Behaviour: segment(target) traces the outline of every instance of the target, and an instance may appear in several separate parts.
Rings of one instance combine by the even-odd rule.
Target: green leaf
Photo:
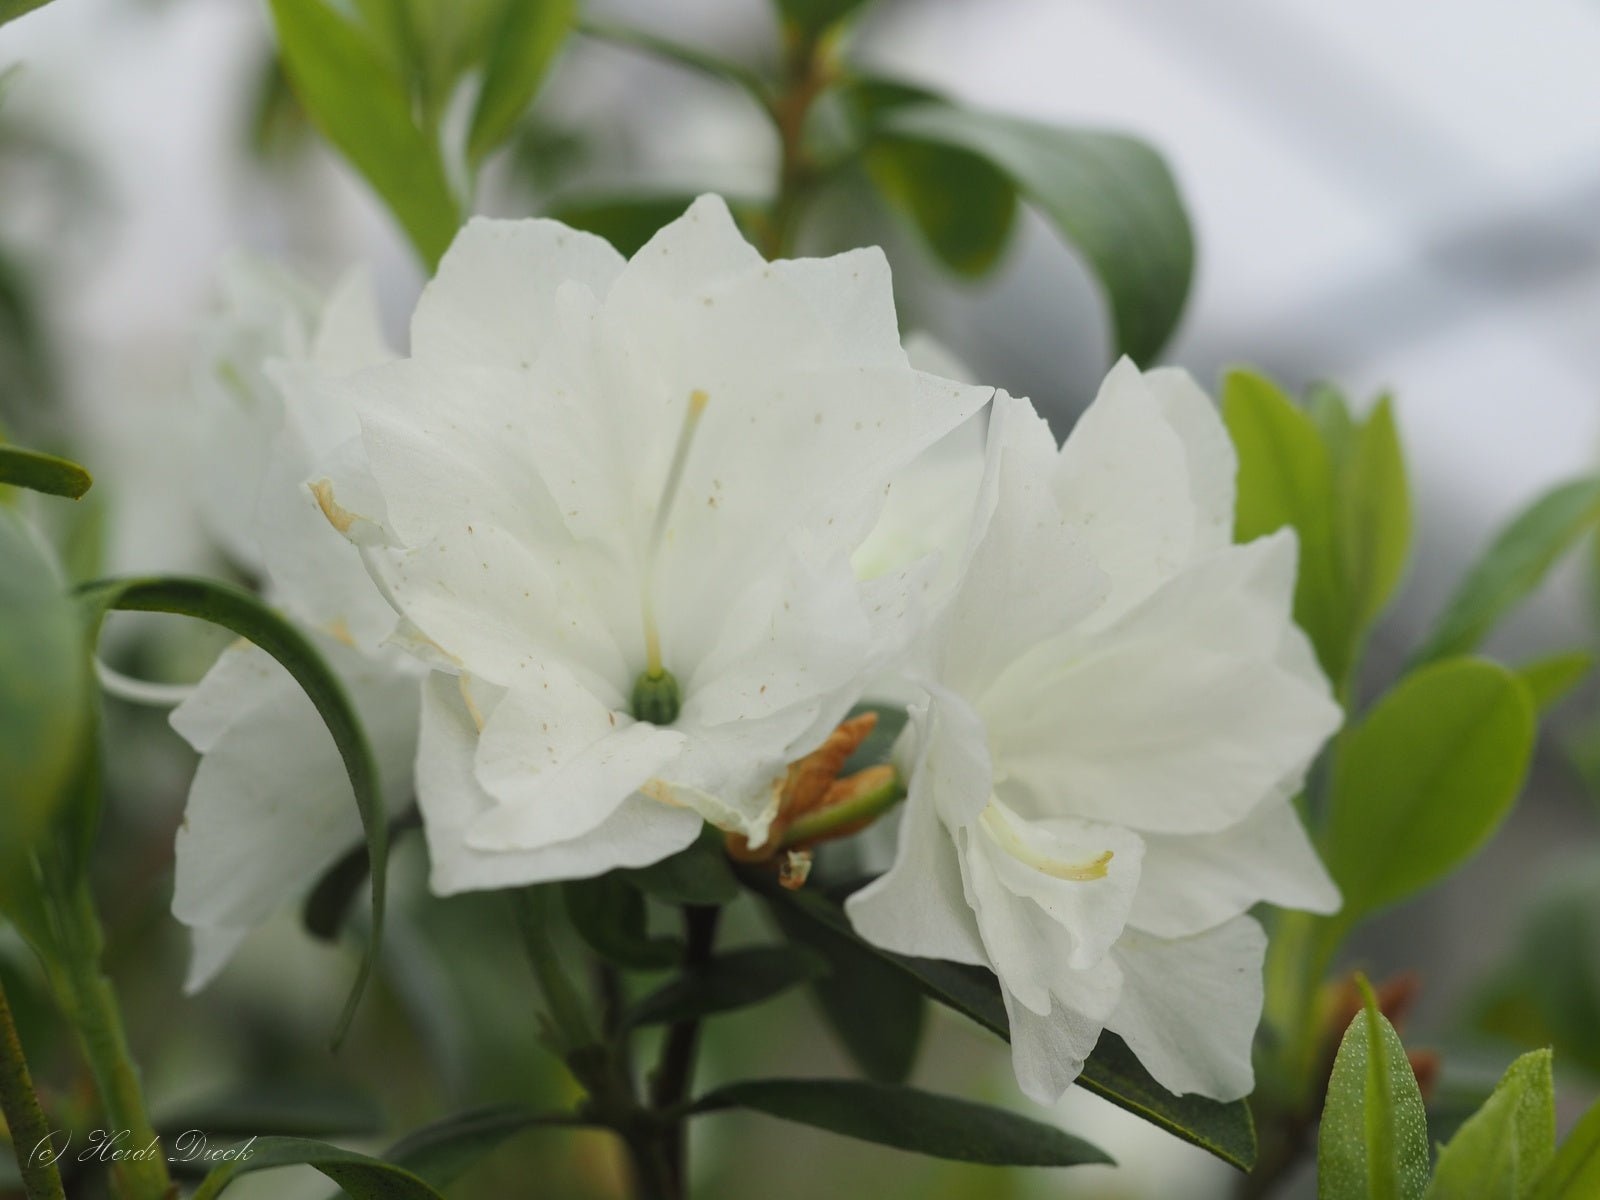
[[[358,973],[337,1028],[335,1042],[340,1041],[350,1024],[381,947],[386,890],[387,822],[375,758],[357,713],[342,684],[313,645],[296,627],[250,594],[230,585],[203,579],[174,576],[103,580],[83,585],[76,591],[87,613],[91,640],[95,638],[105,613],[115,610],[160,612],[194,617],[215,624],[251,641],[286,668],[318,710],[336,744],[352,786],[355,801],[365,832],[371,876],[371,931]]]
[[[1334,1063],[1318,1138],[1318,1200],[1421,1200],[1429,1178],[1429,1151],[1426,1119],[1420,1091],[1398,1034],[1378,1010],[1371,988],[1361,979],[1366,1003],[1345,1032]]]
[[[368,181],[394,214],[429,269],[435,267],[460,225],[460,209],[450,187],[438,147],[415,125],[407,92],[380,48],[359,28],[322,0],[269,0],[288,78],[312,120]]]
[[[268,1132],[275,1135],[313,1137],[370,1135],[382,1129],[383,1113],[371,1096],[338,1084],[279,1082],[254,1083],[159,1114],[155,1123],[169,1141],[186,1131],[199,1130],[214,1138],[220,1136],[245,1138]]]
[[[1345,679],[1349,656],[1349,637],[1335,530],[1334,467],[1316,423],[1271,381],[1250,371],[1231,371],[1223,380],[1222,415],[1239,457],[1234,539],[1245,543],[1289,525],[1296,531],[1300,547],[1294,610],[1295,619],[1313,643],[1324,671],[1336,681]]]
[[[575,24],[578,0],[507,0],[487,51],[483,81],[476,103],[467,140],[468,161],[475,165],[507,139],[543,81],[557,53]]]
[[[585,35],[603,41],[637,50],[716,80],[732,84],[747,93],[763,110],[770,113],[773,101],[770,87],[760,74],[740,64],[726,60],[687,44],[677,42],[646,30],[591,18],[581,18],[577,29]]]
[[[818,954],[828,965],[828,973],[812,981],[811,990],[829,1025],[852,1058],[869,1078],[886,1083],[901,1083],[910,1076],[921,1043],[926,1005],[921,988],[901,969],[862,947],[859,939],[795,913],[790,905],[774,904],[768,908],[787,940]]]
[[[1522,1056],[1511,1065],[1483,1107],[1466,1121],[1440,1154],[1426,1197],[1430,1200],[1447,1200],[1468,1195],[1483,1200],[1526,1200],[1533,1192],[1535,1182],[1554,1156],[1556,1138],[1554,1097],[1550,1051],[1542,1048]]]
[[[826,963],[816,954],[793,947],[764,947],[731,951],[714,957],[707,965],[672,981],[640,1000],[629,1012],[625,1022],[631,1027],[695,1019],[761,1003],[796,985],[814,979],[827,970]]]
[[[1334,921],[1346,928],[1373,911],[1411,895],[1455,869],[1482,846],[1512,806],[1525,775],[1535,736],[1535,714],[1529,691],[1509,670],[1485,660],[1451,659],[1409,674],[1348,734],[1335,765],[1328,821],[1322,840],[1324,862],[1343,892],[1344,908]]]
[[[726,904],[738,896],[738,884],[724,849],[722,835],[712,827],[706,825],[695,842],[681,852],[651,865],[621,872],[621,877],[632,886],[665,903],[679,905],[718,906]]]
[[[77,499],[88,491],[93,482],[88,470],[73,462],[49,454],[0,443],[0,485],[10,485],[48,494]]]
[[[1117,134],[1064,128],[937,103],[892,106],[879,117],[875,135],[965,152],[986,161],[1021,193],[1083,257],[1109,302],[1115,349],[1143,363],[1154,357],[1175,328],[1189,290],[1193,267],[1193,240],[1188,218],[1173,177],[1161,157],[1143,141]],[[989,205],[999,207],[991,185]]]
[[[436,1188],[446,1189],[476,1163],[511,1138],[532,1128],[551,1125],[567,1126],[581,1124],[580,1120],[565,1114],[541,1115],[513,1106],[493,1106],[453,1115],[414,1131],[390,1147],[384,1154],[384,1160],[403,1167]]]
[[[1594,665],[1594,655],[1586,651],[1576,650],[1547,656],[1524,664],[1516,669],[1516,674],[1528,689],[1538,711],[1543,712],[1556,705],[1583,681]]]
[[[625,967],[648,970],[672,967],[683,961],[684,947],[680,940],[648,936],[646,906],[642,894],[622,880],[619,871],[595,878],[569,881],[563,885],[563,897],[569,918],[588,945],[609,960]]]
[[[1095,1146],[1060,1129],[997,1108],[900,1086],[855,1080],[772,1079],[741,1082],[718,1089],[696,1101],[692,1111],[700,1114],[738,1107],[865,1141],[940,1158],[991,1165],[1051,1167],[1113,1163],[1109,1156]]]
[[[338,1185],[354,1200],[444,1200],[440,1193],[416,1175],[402,1167],[321,1142],[306,1139],[273,1137],[256,1139],[243,1145],[250,1157],[221,1164],[209,1173],[190,1200],[216,1200],[235,1179],[244,1174],[287,1166],[302,1165],[313,1167]]]
[[[58,572],[47,550],[17,514],[0,508],[0,781],[0,892],[8,892],[4,881],[23,882],[26,855],[70,796],[88,752],[91,719],[88,658],[76,610],[64,592]],[[1,894],[0,906],[12,907]]]
[[[867,0],[776,0],[776,5],[785,22],[807,35],[815,36],[850,16],[857,10],[863,7]]]
[[[46,5],[51,0],[0,0],[0,27],[19,17]]]
[[[1008,241],[1017,210],[1017,192],[1009,177],[982,157],[964,149],[931,142],[884,137],[865,147],[863,163],[875,187],[889,202],[912,219],[932,250],[952,270],[969,277],[980,277],[995,266]]]
[[[1600,1195],[1600,1102],[1596,1102],[1583,1115],[1537,1180],[1531,1194],[1531,1200],[1573,1200]]]
[[[1256,1132],[1248,1106],[1242,1101],[1223,1103],[1195,1095],[1175,1096],[1157,1084],[1120,1039],[1106,1031],[1087,1062],[1077,1083],[1103,1098],[1246,1172],[1253,1168],[1257,1154]],[[773,885],[767,876],[749,873],[741,877],[773,905],[785,904],[793,907],[794,914],[854,940],[860,948],[905,973],[931,999],[955,1011],[1005,1040],[1009,1040],[1009,1025],[998,983],[993,973],[979,967],[885,953],[858,938],[843,911],[828,898],[811,891],[790,892]]]
[[[1586,477],[1552,489],[1512,520],[1493,540],[1488,549],[1464,577],[1411,662],[1415,666],[1476,649],[1498,621],[1537,587],[1549,570],[1600,520],[1600,477]]]
[[[1340,550],[1350,636],[1359,636],[1383,610],[1404,573],[1409,556],[1413,529],[1411,504],[1406,467],[1389,398],[1383,396],[1352,436],[1346,453],[1334,455],[1338,478],[1337,542]]]

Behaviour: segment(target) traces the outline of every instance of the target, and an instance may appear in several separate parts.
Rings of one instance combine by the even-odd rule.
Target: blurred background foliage
[[[1037,399],[1063,434],[1104,370],[1110,346],[1191,366],[1204,379],[1235,360],[1258,361],[1295,391],[1331,377],[1362,399],[1392,386],[1416,492],[1419,555],[1348,691],[1369,698],[1395,677],[1463,569],[1519,505],[1595,458],[1593,342],[1600,303],[1594,232],[1567,211],[1600,160],[1600,137],[1548,112],[1539,88],[1591,113],[1599,85],[1566,58],[1600,42],[1600,23],[1550,0],[1514,17],[1470,3],[1438,55],[1400,80],[1386,51],[1355,48],[1381,21],[1402,49],[1421,33],[1424,6],[1359,4],[1337,20],[1298,3],[1209,20],[1151,0],[1114,15],[1093,5],[963,0],[706,0],[585,5],[586,35],[510,37],[510,21],[571,19],[568,5],[359,0],[335,9],[274,2],[277,20],[328,17],[280,55],[266,7],[194,0],[62,0],[0,33],[0,422],[11,439],[93,464],[98,487],[77,505],[25,502],[75,581],[115,570],[187,569],[238,575],[200,530],[186,422],[191,343],[221,253],[242,242],[330,280],[350,261],[370,261],[394,326],[463,211],[556,214],[633,249],[699,190],[724,191],[758,243],[810,254],[878,242],[891,254],[905,328],[930,328],[988,380]],[[193,760],[157,711],[108,701],[103,720],[112,763],[94,866],[109,954],[161,1129],[302,1132],[372,1149],[441,1113],[500,1100],[557,1105],[573,1085],[534,1040],[533,988],[509,912],[492,896],[428,900],[419,838],[398,841],[378,984],[341,1052],[327,1053],[352,950],[310,940],[291,914],[257,936],[209,992],[181,997],[186,941],[169,913],[172,842]],[[1377,979],[1416,974],[1406,1041],[1440,1050],[1429,1129],[1440,1140],[1484,1098],[1519,1049],[1554,1045],[1561,1115],[1570,1121],[1600,1085],[1600,714],[1588,684],[1553,709],[1522,804],[1483,853],[1442,887],[1367,924],[1345,955]],[[1229,1195],[1234,1179],[1219,1163],[1076,1092],[1054,1117],[1124,1161],[1120,1171],[1004,1172],[907,1157],[755,1117],[724,1118],[695,1128],[700,1194],[720,1197],[757,1178],[765,1196],[975,1197]],[[707,1044],[704,1080],[851,1070],[801,991],[717,1021]],[[623,1162],[608,1135],[532,1131],[512,1140],[460,1182],[455,1195],[618,1196]],[[93,1126],[93,1097],[30,954],[0,928],[0,972],[50,1114],[80,1132]],[[1596,516],[1593,502],[1570,512],[1572,558],[1488,644],[1511,662],[1594,641],[1597,608],[1583,565]],[[1004,1046],[932,1010],[915,1081],[939,1090],[1015,1105]],[[142,679],[193,680],[226,638],[169,618],[114,616],[101,649],[109,663]],[[773,139],[791,114],[759,80],[800,83],[818,60],[849,67],[820,81],[801,138]],[[325,1197],[322,1177],[296,1170],[241,1181],[239,1197]],[[366,100],[343,129],[302,104],[322,88],[355,88]],[[1526,304],[1538,329],[1484,333],[1504,304]],[[774,179],[789,179],[802,211],[765,212]],[[730,943],[766,936],[750,906],[738,910]],[[396,209],[400,223],[315,132],[321,129]],[[90,1171],[68,1182],[73,1198],[104,1194]],[[1451,103],[1479,117],[1475,133],[1439,111]],[[793,47],[817,39],[828,54],[797,61]],[[0,1153],[0,1197],[18,1187]],[[1449,208],[1444,194],[1469,195],[1483,208]]]

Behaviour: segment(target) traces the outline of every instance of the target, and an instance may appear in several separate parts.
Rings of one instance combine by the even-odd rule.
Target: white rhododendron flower
[[[547,220],[469,222],[423,294],[413,321],[411,357],[325,383],[359,413],[368,480],[334,466],[314,485],[330,521],[362,546],[368,566],[406,622],[400,637],[438,671],[425,688],[417,780],[437,891],[498,887],[652,862],[688,844],[705,818],[759,846],[766,838],[789,762],[812,751],[841,719],[896,642],[920,574],[900,571],[858,582],[850,557],[872,527],[893,473],[976,411],[990,393],[912,369],[899,340],[887,263],[878,250],[768,264],[741,238],[720,199],[703,197],[627,262],[603,240]]]
[[[1341,719],[1307,641],[1290,619],[1297,546],[1290,532],[1232,546],[1235,455],[1209,399],[1180,371],[1140,372],[1124,360],[1060,451],[1028,402],[997,396],[991,419],[988,462],[958,588],[937,613],[912,673],[924,689],[901,747],[911,777],[895,866],[848,901],[849,914],[862,936],[891,951],[990,966],[999,977],[1011,1023],[1014,1065],[1022,1089],[1041,1102],[1058,1099],[1106,1028],[1121,1035],[1157,1080],[1173,1091],[1233,1100],[1252,1090],[1251,1041],[1261,1010],[1264,932],[1245,912],[1259,901],[1329,913],[1340,902],[1290,803],[1313,756]]]
[[[391,811],[409,800],[423,670],[404,653],[382,646],[397,620],[349,544],[330,529],[303,483],[312,463],[350,440],[357,428],[351,411],[305,387],[307,372],[336,373],[390,359],[365,280],[350,276],[322,303],[309,286],[271,266],[241,259],[230,264],[223,277],[223,306],[204,342],[196,387],[207,517],[229,553],[261,574],[266,597],[302,626],[343,682],[370,737]],[[174,727],[201,755],[176,845],[174,913],[193,930],[194,952],[187,984],[192,991],[209,981],[253,928],[301,895],[322,872],[364,839],[342,759],[313,704],[276,660],[247,642],[229,648],[170,718]]]

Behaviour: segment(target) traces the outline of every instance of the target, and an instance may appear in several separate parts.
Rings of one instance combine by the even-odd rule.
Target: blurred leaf
[[[1420,1200],[1428,1183],[1430,1165],[1426,1118],[1420,1091],[1399,1036],[1378,1009],[1370,987],[1361,979],[1366,1002],[1344,1034],[1332,1070],[1318,1138],[1318,1200]]]
[[[302,911],[302,926],[315,938],[325,941],[336,940],[359,891],[370,877],[370,862],[366,844],[355,845],[342,857],[326,869],[306,897]],[[409,831],[420,828],[421,818],[418,810],[413,806],[389,821],[386,837],[391,853],[397,840]]]
[[[850,16],[866,4],[869,0],[774,0],[784,21],[807,35],[817,35]]]
[[[1103,1033],[1077,1084],[1131,1113],[1247,1172],[1253,1168],[1257,1154],[1256,1130],[1248,1107],[1243,1101],[1221,1103],[1196,1095],[1175,1096],[1155,1082],[1124,1043],[1109,1031]],[[839,906],[817,892],[782,890],[763,876],[748,873],[742,877],[774,906],[791,905],[794,914],[854,940],[861,949],[906,973],[931,999],[959,1013],[1003,1039],[1009,1040],[1009,1025],[998,983],[992,972],[979,967],[892,954],[878,949],[858,938]]]
[[[59,496],[77,499],[88,491],[93,482],[88,470],[73,462],[52,455],[0,443],[0,485],[8,485]]]
[[[303,1137],[351,1136],[375,1133],[382,1129],[383,1113],[370,1094],[332,1083],[255,1083],[193,1103],[157,1117],[156,1124],[169,1142],[187,1130],[232,1137],[250,1137],[266,1132],[276,1135]]]
[[[900,969],[862,947],[858,938],[847,936],[825,924],[803,918],[788,905],[774,904],[769,908],[783,935],[792,943],[818,954],[828,965],[828,973],[812,981],[811,989],[828,1023],[850,1055],[868,1077],[883,1083],[904,1083],[915,1064],[924,1026],[925,1004],[922,990]]]
[[[1600,520],[1600,477],[1588,477],[1559,486],[1539,498],[1498,533],[1484,554],[1466,574],[1422,645],[1411,655],[1412,666],[1474,650],[1502,617],[1537,587],[1550,569]]]
[[[855,1080],[772,1079],[741,1082],[719,1088],[696,1101],[692,1111],[703,1114],[737,1107],[901,1150],[952,1160],[1007,1166],[1067,1166],[1114,1161],[1096,1147],[1056,1127],[997,1108],[900,1086]]]
[[[909,716],[904,708],[879,704],[858,704],[850,710],[848,717],[852,718],[866,711],[877,712],[878,720],[873,730],[846,762],[839,773],[842,778],[871,766],[889,761],[894,746],[907,724]]]
[[[812,980],[826,971],[826,964],[817,954],[790,946],[743,949],[720,954],[703,967],[684,974],[638,1001],[628,1012],[625,1023],[631,1027],[695,1019],[761,1003],[798,984]]]
[[[91,726],[87,655],[78,617],[47,551],[15,512],[0,507],[0,781],[0,879],[23,882],[25,856],[69,796],[77,780]]]
[[[1556,1139],[1554,1094],[1549,1049],[1528,1052],[1511,1065],[1483,1107],[1470,1117],[1440,1153],[1431,1184],[1425,1194],[1428,1200],[1449,1200],[1453,1197],[1471,1196],[1485,1200],[1526,1200],[1554,1153]]]
[[[460,225],[460,210],[449,184],[438,148],[414,123],[407,93],[366,33],[322,0],[269,0],[286,69],[310,118],[371,184],[406,231],[428,269],[435,267]]]
[[[569,1125],[579,1123],[568,1115],[544,1116],[513,1106],[494,1106],[453,1115],[416,1130],[391,1146],[384,1154],[384,1159],[406,1169],[436,1188],[447,1188],[469,1169],[509,1139],[532,1128],[548,1124]]]
[[[725,60],[692,46],[677,42],[646,30],[585,17],[578,22],[578,30],[589,37],[636,50],[668,61],[716,80],[732,84],[744,91],[764,110],[769,111],[772,103],[771,89],[761,75],[740,64]]]
[[[475,165],[508,138],[533,98],[576,20],[577,0],[505,0],[487,50],[483,81],[472,117],[467,146],[468,162]]]
[[[0,26],[47,4],[51,0],[0,0]]]
[[[682,215],[695,198],[694,193],[663,193],[589,196],[573,196],[558,200],[550,208],[547,215],[572,227],[593,233],[606,239],[622,255],[631,257],[663,227]],[[736,200],[730,202],[730,210],[741,227],[749,231],[752,206]]]
[[[1083,256],[1109,301],[1115,350],[1143,363],[1152,359],[1169,338],[1181,314],[1192,278],[1193,240],[1187,214],[1173,178],[1162,158],[1143,141],[1122,135],[1058,127],[936,103],[894,105],[878,117],[874,136],[925,144],[966,153],[985,160],[1046,217],[1067,242]],[[977,216],[993,225],[1000,203],[992,182],[974,191],[989,207]]]
[[[1528,690],[1509,670],[1484,660],[1451,659],[1406,676],[1347,735],[1336,760],[1327,825],[1322,840],[1324,862],[1343,892],[1344,908],[1334,920],[1345,929],[1373,911],[1411,895],[1457,868],[1487,840],[1514,802],[1527,769],[1535,734],[1535,714]]]
[[[86,613],[92,641],[106,613],[114,610],[163,612],[199,618],[248,639],[279,662],[299,684],[323,718],[344,762],[365,833],[372,877],[371,928],[356,980],[336,1029],[336,1044],[348,1029],[381,947],[386,888],[387,823],[375,758],[358,715],[339,680],[310,641],[297,628],[252,595],[230,585],[203,579],[174,576],[103,580],[83,585],[76,591]]]
[[[303,1165],[311,1166],[336,1183],[354,1200],[444,1200],[441,1194],[414,1174],[400,1167],[325,1143],[305,1139],[271,1137],[255,1139],[248,1144],[249,1158],[221,1164],[209,1173],[191,1200],[215,1200],[239,1175],[286,1166]]]
[[[568,881],[563,886],[563,896],[568,915],[574,926],[590,947],[612,962],[634,969],[659,969],[675,966],[683,960],[684,946],[680,940],[649,936],[644,896],[620,878],[620,873],[614,872],[594,878]]]
[[[1336,682],[1346,678],[1349,644],[1336,538],[1333,464],[1316,424],[1271,381],[1250,371],[1231,371],[1223,381],[1222,414],[1239,458],[1234,540],[1245,543],[1289,525],[1296,531],[1299,542],[1299,563],[1294,610],[1295,619],[1314,644],[1323,670]]]
[[[1543,712],[1558,703],[1582,682],[1594,665],[1594,657],[1590,652],[1578,650],[1547,656],[1524,664],[1516,669],[1516,674],[1528,688],[1537,710]]]
[[[1532,1200],[1571,1200],[1600,1195],[1600,1102],[1595,1102],[1579,1120],[1537,1181],[1531,1194]]]
[[[696,841],[682,851],[654,864],[621,872],[621,877],[632,886],[667,904],[715,906],[726,904],[738,895],[738,884],[724,850],[722,835],[712,827],[705,825]]]
[[[1334,453],[1339,501],[1336,530],[1352,634],[1358,637],[1382,611],[1402,577],[1409,556],[1412,537],[1412,513],[1406,467],[1389,397],[1382,397],[1364,422],[1353,430],[1347,453]]]
[[[929,142],[883,138],[869,145],[863,155],[864,166],[879,192],[913,220],[933,251],[952,270],[970,277],[982,276],[995,266],[1008,240],[1017,210],[1017,192],[1008,177],[982,157],[964,149]]]

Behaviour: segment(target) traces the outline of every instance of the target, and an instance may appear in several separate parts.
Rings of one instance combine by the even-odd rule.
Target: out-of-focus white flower
[[[409,624],[402,636],[441,672],[425,689],[419,791],[438,891],[504,886],[654,860],[689,842],[703,818],[762,843],[789,763],[812,750],[844,715],[894,639],[920,575],[900,570],[862,584],[849,559],[872,526],[893,473],[979,408],[989,393],[914,371],[900,345],[886,261],[877,250],[768,264],[739,236],[722,201],[705,196],[626,263],[605,241],[549,221],[472,221],[459,236],[417,306],[410,357],[328,383],[358,410],[374,494],[335,467],[318,487],[328,518],[362,546],[370,569]]]
[[[223,306],[204,341],[197,379],[205,512],[211,529],[237,560],[259,572],[266,597],[302,625],[346,686],[373,744],[390,810],[408,803],[418,727],[420,668],[407,655],[382,645],[397,621],[351,546],[328,527],[303,481],[313,462],[349,440],[356,428],[352,412],[304,386],[306,372],[338,373],[393,357],[378,329],[371,292],[360,276],[350,276],[322,303],[310,287],[270,264],[238,259],[224,272]],[[318,875],[362,840],[362,828],[341,759],[315,708],[284,669],[255,646],[241,641],[228,649],[171,718],[174,727],[201,755],[176,845],[174,912],[193,932],[194,952],[187,984],[192,991],[209,981],[252,929],[305,891]]]
[[[1066,1090],[1105,1027],[1122,1036],[1157,1080],[1170,1089],[1232,1100],[1251,1089],[1250,1045],[1261,1007],[1264,933],[1244,912],[1259,900],[1326,913],[1339,901],[1290,804],[1311,759],[1341,719],[1305,638],[1290,620],[1297,547],[1290,532],[1232,546],[1235,459],[1211,401],[1180,371],[1140,372],[1124,360],[1060,451],[1029,403],[998,396],[991,414],[988,463],[959,585],[939,615],[911,672],[925,690],[902,748],[911,777],[895,866],[849,901],[850,916],[863,936],[892,951],[992,966],[1004,990],[1018,1081],[1032,1098],[1052,1102]]]

